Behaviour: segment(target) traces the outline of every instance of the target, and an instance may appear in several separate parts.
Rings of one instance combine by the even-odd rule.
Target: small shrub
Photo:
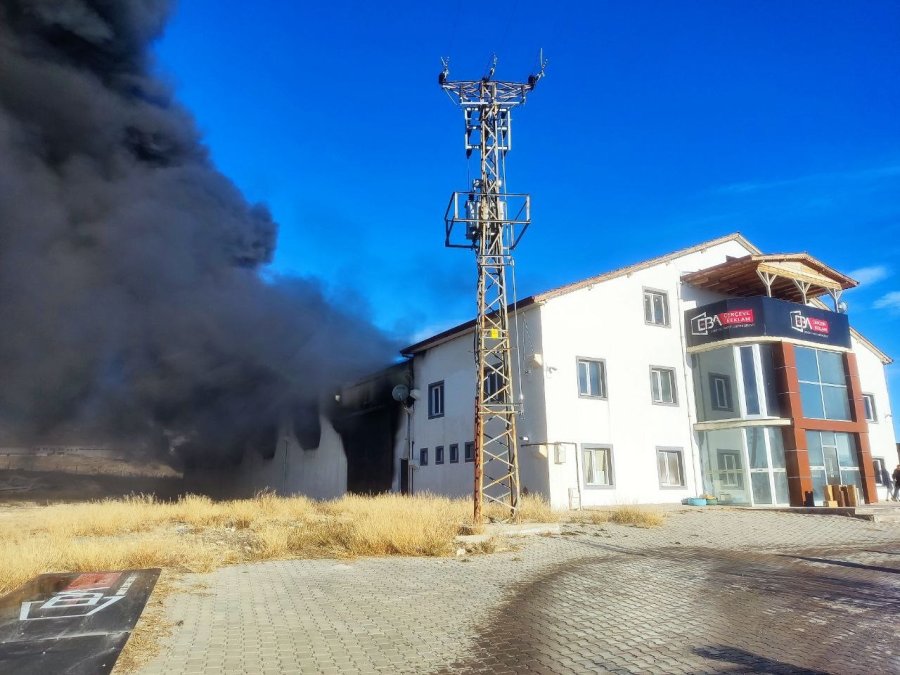
[[[609,521],[619,524],[646,528],[660,526],[664,521],[664,514],[658,510],[642,508],[637,506],[629,505],[623,505],[612,509],[609,513]]]

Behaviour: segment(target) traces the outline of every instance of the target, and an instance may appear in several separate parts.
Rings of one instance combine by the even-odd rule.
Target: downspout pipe
[[[683,375],[686,407],[688,418],[689,436],[692,452],[691,463],[694,486],[697,495],[702,494],[703,486],[698,483],[697,466],[701,460],[699,445],[696,449],[696,459],[694,449],[695,449],[694,412],[696,408],[696,401],[687,399],[696,397],[696,391],[693,397],[688,397],[689,386],[688,371],[688,354],[684,329],[682,288],[683,284],[679,279],[677,287],[679,337],[683,356]]]

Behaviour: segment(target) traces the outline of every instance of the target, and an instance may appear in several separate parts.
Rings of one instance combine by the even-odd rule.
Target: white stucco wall
[[[233,475],[232,493],[248,497],[261,490],[269,489],[283,495],[303,495],[316,499],[330,499],[342,496],[347,490],[347,462],[340,437],[326,418],[321,417],[321,436],[318,448],[308,449],[302,448],[289,428],[282,429],[273,459],[265,459],[257,452],[248,452],[238,468],[228,472]]]
[[[681,274],[725,262],[727,256],[739,257],[749,253],[738,241],[730,241],[663,263],[552,298],[520,312],[523,413],[518,419],[521,483],[530,491],[545,494],[555,508],[569,508],[573,494],[585,506],[624,503],[673,503],[702,491],[702,483],[690,358],[684,347],[683,311],[725,297],[680,283]],[[414,356],[414,382],[421,395],[411,416],[413,491],[465,496],[472,494],[473,464],[465,462],[465,442],[472,441],[475,373],[471,331]],[[879,421],[869,426],[873,456],[884,458],[890,468],[895,462],[891,408],[882,363],[868,348],[855,342],[863,391],[875,395]],[[585,486],[581,449],[585,444],[613,446],[614,484],[611,488]],[[578,397],[576,358],[605,359],[608,395],[605,400]],[[681,448],[685,482],[684,488],[660,488],[656,448]],[[651,401],[650,366],[674,368],[678,405],[656,405]],[[643,293],[645,288],[667,292],[671,323],[666,328],[644,324]],[[428,419],[428,385],[443,380],[446,404],[443,417]],[[396,461],[408,453],[405,427],[397,436]],[[450,463],[450,443],[459,444],[459,463]],[[435,446],[444,445],[444,465],[435,464]],[[428,447],[429,465],[419,467],[419,450]],[[399,490],[399,474],[393,488]]]
[[[473,490],[473,464],[465,461],[465,443],[474,440],[474,413],[475,369],[473,335],[471,331],[416,355],[414,361],[414,386],[421,391],[421,398],[416,402],[412,416],[413,458],[413,492],[418,493],[427,491],[453,496],[469,496]],[[541,367],[533,362],[533,355],[540,352],[541,329],[539,313],[535,307],[520,311],[518,319],[510,318],[512,341],[516,344],[516,324],[521,338],[518,342],[521,352],[522,367],[521,384],[523,410],[517,421],[517,434],[520,438],[520,484],[531,492],[548,493],[547,460],[533,443],[544,437],[543,376]],[[429,384],[444,381],[444,416],[432,419],[428,418],[428,394]],[[397,457],[403,457],[406,445],[405,430],[398,434]],[[459,444],[459,463],[450,463],[450,443]],[[444,465],[435,464],[435,448],[438,444],[444,446]],[[428,466],[420,466],[419,457],[421,448],[428,448]],[[513,375],[518,390],[519,368],[514,362]]]
[[[693,423],[693,389],[682,339],[682,310],[696,305],[697,296],[679,301],[680,277],[683,273],[724,262],[727,255],[742,256],[748,252],[737,242],[728,242],[687,256],[551,299],[541,309],[546,383],[547,441],[575,443],[568,446],[565,464],[550,464],[552,502],[555,507],[568,506],[569,488],[577,488],[576,475],[581,479],[581,501],[584,506],[621,503],[659,503],[680,501],[683,497],[696,494],[695,481],[699,472]],[[591,487],[584,484],[580,450],[584,444],[612,445],[614,487]],[[608,397],[605,401],[578,397],[576,363],[578,357],[606,360]],[[686,486],[679,488],[660,488],[657,464],[657,448],[682,448]],[[677,393],[676,406],[651,403],[650,366],[674,368]],[[643,292],[645,288],[667,292],[671,319],[667,328],[644,323]],[[699,301],[712,301],[717,297],[706,293]]]
[[[882,458],[890,473],[898,463],[892,411],[888,390],[885,367],[880,358],[864,344],[852,337],[852,348],[856,355],[862,393],[874,395],[877,420],[869,423],[869,439],[872,458]],[[884,498],[884,491],[879,488],[879,497]]]

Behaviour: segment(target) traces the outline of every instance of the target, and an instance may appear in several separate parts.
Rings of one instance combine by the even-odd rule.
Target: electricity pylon
[[[540,71],[523,83],[492,80],[497,60],[495,56],[488,74],[476,81],[449,81],[448,59],[444,59],[439,84],[463,111],[465,122],[465,147],[468,158],[475,152],[480,156],[480,177],[475,179],[469,191],[453,193],[445,215],[445,243],[447,247],[475,250],[478,276],[475,333],[476,378],[474,451],[474,521],[481,524],[484,502],[501,504],[512,519],[516,518],[519,496],[519,476],[516,418],[519,409],[512,374],[512,346],[508,320],[507,268],[513,264],[512,253],[530,223],[530,195],[504,193],[506,155],[511,146],[511,109],[525,102],[527,95],[544,75],[545,62],[541,58]]]

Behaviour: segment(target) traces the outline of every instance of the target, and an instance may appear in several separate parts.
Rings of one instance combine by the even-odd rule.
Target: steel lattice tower
[[[512,374],[512,349],[508,312],[507,271],[513,262],[512,253],[530,223],[530,195],[504,193],[506,155],[511,146],[511,109],[525,102],[527,95],[544,75],[544,65],[524,83],[492,80],[496,57],[487,76],[475,81],[450,81],[447,59],[438,82],[463,112],[465,120],[465,147],[468,158],[474,152],[480,156],[480,174],[468,192],[454,192],[445,215],[445,243],[447,247],[475,250],[478,276],[475,333],[476,380],[474,450],[474,521],[481,523],[483,502],[501,504],[515,519],[519,497],[519,474],[516,427],[516,417],[519,410]]]

